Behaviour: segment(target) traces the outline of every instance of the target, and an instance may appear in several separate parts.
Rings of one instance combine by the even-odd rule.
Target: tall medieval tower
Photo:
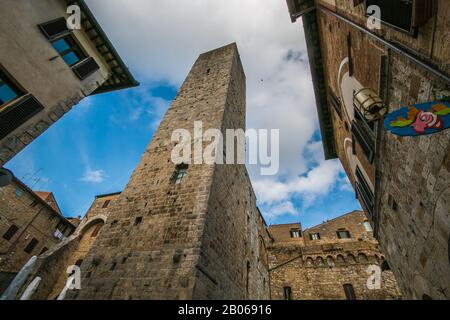
[[[170,141],[174,129],[187,129],[193,137],[194,121],[203,121],[203,131],[212,128],[221,130],[223,134],[229,129],[245,129],[245,77],[236,44],[232,44],[200,55],[159,127],[126,188],[111,208],[108,220],[82,265],[82,289],[69,297],[77,299],[269,299],[269,286],[266,244],[268,237],[264,221],[256,207],[256,199],[244,165],[221,165],[193,164],[181,168],[170,161],[174,143]]]

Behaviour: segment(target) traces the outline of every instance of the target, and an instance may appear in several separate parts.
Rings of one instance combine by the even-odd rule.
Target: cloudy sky
[[[302,221],[305,226],[312,226],[360,207],[338,161],[324,161],[320,134],[301,21],[291,24],[285,0],[226,0],[187,0],[86,0],[118,51],[135,76],[143,84],[138,88],[92,97],[85,100],[6,166],[31,187],[54,192],[64,213],[69,216],[84,215],[95,195],[119,191],[124,187],[176,92],[200,53],[234,42],[238,45],[247,78],[247,128],[280,129],[280,174],[272,177],[260,177],[258,167],[249,167],[261,210],[270,224]]]

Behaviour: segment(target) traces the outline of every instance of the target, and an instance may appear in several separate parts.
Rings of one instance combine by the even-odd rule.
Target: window
[[[338,238],[341,239],[350,239],[351,237],[350,232],[345,230],[338,230],[337,233]]]
[[[16,225],[12,225],[3,236],[4,239],[9,241],[10,240],[12,239],[19,229]]]
[[[417,28],[423,25],[434,15],[435,1],[433,0],[366,0],[366,13],[368,7],[372,5],[376,5],[380,7],[382,15],[380,20],[394,28],[412,34],[413,36],[417,36]]]
[[[0,106],[12,101],[21,96],[25,93],[17,87],[6,74],[7,73],[3,72],[0,68]]]
[[[375,133],[376,128],[375,127],[375,123],[368,124],[364,117],[359,110],[355,106],[355,118],[352,123],[352,128],[353,142],[357,141],[361,147],[363,151],[370,163],[374,162],[375,154]]]
[[[46,248],[45,246],[41,251],[39,255],[41,255],[47,252],[48,250],[47,246]]]
[[[292,300],[292,288],[290,287],[285,287],[283,288],[284,296],[284,300]]]
[[[39,242],[37,239],[33,238],[24,250],[26,253],[31,254],[32,252],[35,248]]]
[[[102,227],[102,226],[103,225],[100,224],[96,225],[91,235],[91,238],[94,238],[98,236],[99,232]]]
[[[67,28],[66,20],[63,17],[40,25],[39,27],[44,35],[50,42],[53,47],[59,54],[66,63],[78,77],[80,80],[84,80],[90,75],[100,69],[94,58],[88,57],[78,44],[71,30]]]
[[[173,183],[177,184],[177,185],[182,183],[183,179],[187,176],[187,173],[189,166],[185,164],[181,164],[176,167],[176,170],[173,175],[172,178]]]
[[[143,219],[142,217],[136,217],[134,225],[137,226],[141,224]]]
[[[24,192],[24,190],[18,187],[17,187],[15,191],[15,195],[20,198],[21,197],[23,196]]]
[[[320,234],[321,233],[313,233],[308,236],[310,236],[310,240],[319,240],[321,239]]]
[[[73,36],[70,34],[58,39],[51,42],[53,47],[60,55],[67,64],[71,67],[86,58],[85,54],[83,52],[77,44]]]
[[[291,238],[300,238],[301,236],[301,231],[298,229],[292,229],[290,232]]]
[[[350,284],[346,284],[344,285],[344,289],[345,295],[347,300],[356,300],[356,297],[354,289],[352,285]]]
[[[363,203],[370,216],[373,218],[374,216],[374,194],[361,171],[359,167],[357,167],[356,172],[356,189],[358,196]]]
[[[365,221],[363,224],[366,231],[369,232],[373,232],[373,229],[369,221]]]
[[[107,200],[103,203],[102,208],[107,208],[109,205],[111,201],[109,200]]]

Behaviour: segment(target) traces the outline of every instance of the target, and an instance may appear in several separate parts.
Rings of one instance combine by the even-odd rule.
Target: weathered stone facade
[[[125,190],[110,207],[108,220],[82,265],[82,289],[68,298],[87,299],[255,299],[269,298],[269,283],[266,246],[268,236],[264,221],[256,206],[256,200],[244,165],[224,165],[190,164],[184,177],[177,183],[173,178],[177,168],[170,159],[174,144],[171,139],[174,129],[186,129],[193,135],[194,121],[202,121],[204,130],[216,128],[225,134],[226,129],[245,129],[245,77],[236,45],[232,44],[201,55],[195,64],[161,123],[141,161]]]
[[[0,189],[0,294],[6,289],[10,282],[28,260],[32,257],[43,253],[51,249],[61,242],[64,238],[69,236],[75,231],[75,227],[54,208],[58,208],[53,196],[48,197],[53,201],[47,202],[30,189],[19,180],[14,179],[12,184]],[[58,230],[60,231],[58,238],[55,232]]]
[[[27,276],[25,281],[18,292],[15,298],[19,298],[34,279],[41,278],[39,285],[34,293],[30,298],[34,300],[54,300],[60,297],[69,276],[67,272],[68,268],[72,266],[81,266],[86,256],[96,240],[101,229],[108,219],[108,210],[109,206],[114,204],[120,193],[101,195],[97,197],[81,222],[73,236],[70,237],[44,254],[38,256],[36,261],[32,269]]]
[[[351,286],[354,291],[354,298],[360,300],[382,300],[397,299],[401,297],[392,271],[386,269],[388,265],[373,236],[373,232],[367,226],[368,221],[364,213],[360,211],[356,211],[306,230],[302,230],[300,224],[273,225],[269,227],[269,231],[273,238],[273,242],[269,249],[271,297],[274,300],[290,299],[295,300],[340,300],[348,298],[345,293],[344,286]],[[371,273],[367,271],[370,266],[377,266],[381,269],[381,287],[371,290],[367,285]],[[349,239],[338,238],[338,232],[348,233]]]
[[[313,10],[303,14],[303,19],[314,79],[325,149],[328,158],[339,157],[357,193],[362,205],[369,215],[377,238],[390,263],[405,297],[416,299],[426,298],[449,299],[450,289],[450,265],[449,246],[450,229],[449,180],[450,130],[428,136],[408,137],[399,137],[385,131],[381,120],[365,131],[371,132],[367,136],[374,136],[373,162],[362,145],[368,142],[355,135],[356,110],[353,102],[355,92],[364,88],[371,88],[388,106],[390,111],[416,103],[438,101],[450,97],[450,48],[448,44],[450,20],[447,13],[450,8],[450,3],[444,0],[430,1],[421,1],[423,5],[436,5],[435,10],[413,10],[414,23],[420,20],[412,33],[401,32],[383,23],[380,30],[366,30],[365,3],[340,0],[320,0],[310,1],[294,0],[290,2],[305,4]]]
[[[5,77],[10,86],[14,86],[17,97],[10,101],[0,100],[0,118],[9,128],[0,127],[0,167],[39,136],[83,99],[91,94],[127,88],[138,84],[124,65],[83,1],[47,0],[7,0],[0,2],[0,69],[1,81]],[[40,25],[60,19],[68,19],[67,8],[71,4],[79,5],[82,13],[83,23],[81,30],[68,30],[62,23],[53,25],[52,32],[58,31],[56,36],[46,37],[40,29]],[[82,60],[77,64],[69,66],[51,44],[69,36],[83,54]],[[93,72],[81,77],[76,75],[74,69],[93,58],[99,69],[93,68]],[[88,66],[85,63],[83,73]]]

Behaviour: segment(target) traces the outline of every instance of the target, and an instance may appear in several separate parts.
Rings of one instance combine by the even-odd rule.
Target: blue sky
[[[89,0],[88,3],[114,44],[142,86],[137,88],[90,97],[77,106],[5,166],[34,190],[53,191],[64,214],[68,216],[84,215],[96,195],[120,191],[124,188],[166,110],[199,53],[236,41],[238,45],[247,75],[247,125],[251,128],[280,129],[281,141],[281,171],[274,177],[261,177],[257,167],[248,167],[259,201],[259,206],[269,224],[301,221],[305,227],[312,226],[360,207],[338,161],[324,161],[302,28],[299,24],[291,24],[284,1],[270,0],[262,8],[257,0],[240,1],[232,0],[226,2],[200,0],[194,3],[177,1],[119,0],[113,2],[102,0]]]

